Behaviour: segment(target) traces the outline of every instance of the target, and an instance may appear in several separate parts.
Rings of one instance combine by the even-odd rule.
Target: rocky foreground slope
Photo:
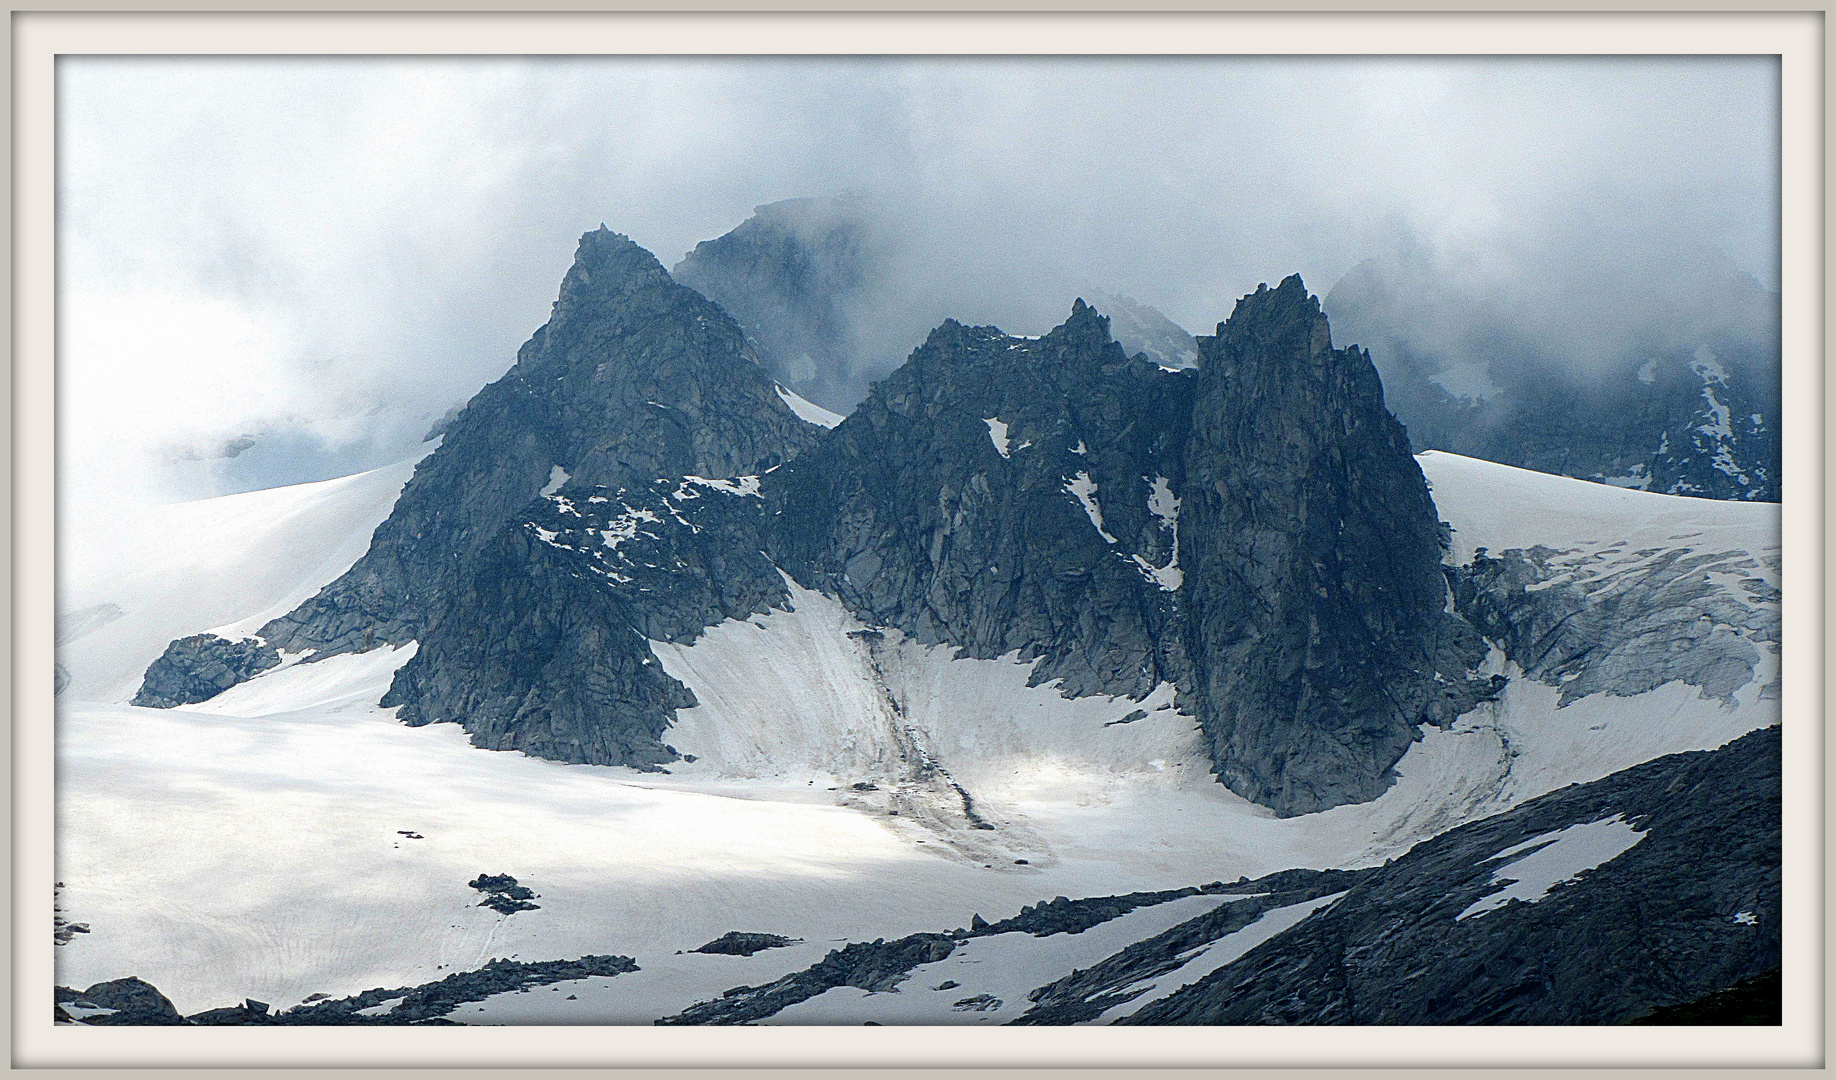
[[[1114,896],[1042,901],[992,924],[977,914],[966,927],[851,943],[766,984],[738,985],[655,1022],[672,1025],[827,1022],[1081,1024],[1617,1024],[1664,1017],[1698,1001],[1690,1022],[1753,1022],[1752,992],[1741,997],[1741,1017],[1712,1011],[1716,993],[1761,980],[1781,967],[1780,731],[1769,727],[1715,750],[1667,756],[1590,783],[1568,787],[1434,837],[1379,867],[1350,871],[1291,870],[1251,880]],[[393,1024],[437,1022],[464,1004],[527,993],[533,986],[576,991],[543,1006],[558,1021],[594,978],[627,977],[639,967],[627,957],[589,956],[576,961],[494,963],[422,986],[375,990],[272,1012],[259,1001],[182,1017],[156,989],[134,978],[58,993],[60,1019],[107,1024]],[[796,943],[768,934],[729,934],[773,949]]]

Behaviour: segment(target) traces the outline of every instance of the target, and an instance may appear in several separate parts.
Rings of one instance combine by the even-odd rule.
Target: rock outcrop
[[[1244,298],[1215,337],[1204,338],[1186,457],[1182,528],[1186,649],[1195,671],[1189,701],[1210,740],[1220,779],[1234,791],[1287,815],[1373,798],[1392,783],[1391,768],[1427,723],[1446,724],[1497,689],[1466,674],[1484,658],[1484,642],[1470,626],[1443,611],[1448,589],[1441,567],[1443,540],[1429,492],[1401,426],[1384,408],[1382,387],[1367,353],[1332,348],[1326,317],[1297,276]]]
[[[1138,699],[1184,672],[1174,620],[1180,578],[1178,508],[1193,376],[1129,357],[1108,335],[1107,320],[1079,301],[1065,324],[1040,339],[1015,338],[992,328],[945,323],[844,422],[807,454],[765,479],[764,492],[772,513],[770,553],[802,585],[835,595],[869,624],[898,627],[923,644],[956,644],[968,656],[1039,658],[1034,684],[1060,680],[1066,696],[1107,693]]]
[[[259,639],[249,638],[233,641],[211,634],[199,634],[173,641],[148,670],[131,704],[144,707],[167,708],[208,700],[232,686],[279,665],[281,659],[275,647]]]
[[[55,988],[55,998],[61,1019],[68,1018],[90,1024],[117,1026],[180,1026],[186,1022],[171,1002],[156,988],[138,977],[130,976],[95,984],[80,992],[62,986]]]

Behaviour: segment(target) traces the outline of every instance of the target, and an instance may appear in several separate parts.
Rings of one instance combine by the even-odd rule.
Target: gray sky
[[[1768,287],[1777,288],[1777,66],[1767,58],[1455,59],[1325,58],[759,59],[77,58],[59,61],[62,486],[68,501],[185,498],[340,474],[405,456],[435,417],[503,371],[546,314],[579,235],[602,222],[655,252],[666,265],[776,199],[868,188],[916,210],[937,246],[936,271],[1025,333],[1070,301],[1062,282],[1084,280],[1152,303],[1196,333],[1210,332],[1238,295],[1298,270],[1321,296],[1355,263],[1411,246],[1449,273],[1533,292],[1544,285],[1556,251],[1595,250],[1588,273],[1613,274],[1615,247],[1715,246]],[[256,446],[233,459],[210,456],[243,434]]]

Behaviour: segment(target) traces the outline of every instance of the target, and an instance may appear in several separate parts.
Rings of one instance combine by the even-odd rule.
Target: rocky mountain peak
[[[1215,337],[1200,338],[1200,365],[1187,454],[1182,534],[1190,567],[1185,594],[1188,646],[1198,676],[1194,701],[1223,782],[1248,798],[1288,814],[1373,798],[1391,783],[1390,768],[1428,722],[1449,722],[1486,691],[1465,674],[1484,654],[1477,632],[1444,610],[1448,592],[1434,507],[1401,425],[1389,414],[1368,353],[1332,349],[1328,321],[1297,275],[1244,297]]]
[[[497,550],[497,535],[525,505],[564,482],[634,488],[666,476],[730,477],[760,473],[796,456],[820,430],[796,417],[767,374],[750,358],[742,330],[717,305],[672,279],[648,250],[603,227],[583,236],[549,321],[524,345],[511,371],[479,392],[449,424],[442,445],[421,463],[389,518],[377,530],[368,553],[347,573],[293,612],[263,627],[260,638],[287,651],[314,649],[316,658],[419,638],[429,618],[452,598],[472,595],[473,562]]]

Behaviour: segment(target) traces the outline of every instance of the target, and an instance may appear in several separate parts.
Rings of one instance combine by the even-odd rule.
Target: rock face
[[[764,516],[756,478],[731,481],[695,477],[626,488],[598,488],[570,482],[527,508],[437,601],[415,657],[399,671],[383,705],[401,705],[398,717],[413,726],[447,720],[463,724],[478,747],[519,750],[548,759],[653,769],[678,757],[662,738],[677,709],[697,704],[689,689],[665,673],[650,648],[650,640],[693,642],[706,626],[780,606],[788,598],[782,578],[761,551]]]
[[[1215,337],[1201,339],[1198,383],[1186,459],[1182,515],[1186,649],[1195,670],[1191,701],[1212,744],[1220,779],[1239,794],[1289,815],[1372,798],[1390,786],[1391,768],[1427,723],[1447,724],[1496,689],[1466,676],[1484,657],[1484,642],[1464,621],[1444,613],[1443,542],[1425,480],[1411,455],[1404,430],[1384,408],[1382,389],[1367,353],[1332,349],[1326,318],[1297,276],[1244,298]]]
[[[796,417],[751,356],[740,328],[720,308],[672,280],[655,258],[625,237],[603,229],[584,235],[549,321],[523,347],[507,375],[481,391],[450,424],[441,446],[421,464],[364,556],[350,571],[298,609],[263,628],[262,638],[285,651],[318,650],[316,657],[415,639],[452,590],[473,577],[473,560],[493,547],[503,526],[545,488],[567,475],[586,485],[643,484],[661,476],[727,477],[759,473],[789,459],[810,442],[817,429]]]
[[[582,580],[505,564],[531,554],[519,514],[564,483],[642,487],[660,476],[733,477],[774,468],[808,445],[820,430],[798,418],[751,356],[739,327],[713,303],[673,281],[654,258],[627,238],[602,229],[584,236],[548,323],[521,349],[516,365],[451,419],[441,447],[423,461],[358,564],[299,608],[262,628],[263,658],[277,649],[308,652],[307,661],[419,639],[422,653],[389,694],[411,723],[462,717],[481,745],[610,764],[645,764],[674,757],[655,738],[686,691],[640,670],[646,647],[622,642],[631,629],[613,620]],[[225,643],[179,644],[155,665],[137,703],[172,704],[202,700],[258,669],[228,665]],[[547,688],[542,672],[560,670],[540,652],[561,641],[583,680],[576,696],[524,703],[505,687]],[[588,641],[620,639],[602,658]]]
[[[957,644],[969,656],[1039,658],[1034,684],[1060,679],[1068,696],[1108,692],[1138,699],[1185,671],[1173,622],[1178,588],[1179,498],[1193,377],[1129,357],[1108,337],[1107,320],[1079,301],[1066,324],[1039,339],[1016,339],[991,328],[946,323],[814,450],[767,478],[764,491],[773,513],[770,550],[777,563],[803,585],[837,596],[869,624],[898,627],[921,642]]]
[[[1767,973],[1781,963],[1780,731],[1770,727],[1714,751],[1671,755],[1585,785],[1564,789],[1426,841],[1351,888],[1342,899],[1242,958],[1135,1013],[1126,1024],[1621,1024]]]
[[[210,634],[200,634],[173,641],[147,671],[142,685],[130,703],[137,706],[167,708],[208,700],[230,687],[278,665],[281,659],[275,647],[255,638],[232,641]]]
[[[1526,314],[1457,290],[1408,263],[1366,262],[1347,275],[1324,301],[1342,338],[1367,345],[1375,356],[1391,405],[1418,450],[1436,449],[1619,486],[1717,499],[1779,501],[1781,489],[1779,299],[1717,256],[1697,260],[1696,302],[1664,312],[1652,326],[1617,302],[1622,296],[1565,295],[1555,310]],[[1572,356],[1576,345],[1537,340],[1523,326],[1588,326],[1589,357]],[[1605,310],[1583,314],[1589,304]]]

